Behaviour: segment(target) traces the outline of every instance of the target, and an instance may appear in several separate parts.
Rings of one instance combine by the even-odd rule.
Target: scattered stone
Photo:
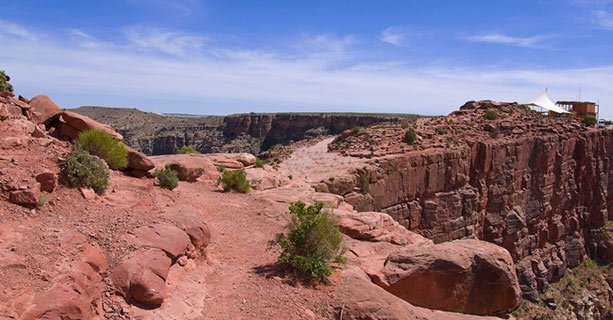
[[[53,192],[53,191],[57,185],[57,176],[52,172],[48,170],[45,170],[45,171],[41,173],[36,176],[36,181],[40,183],[41,187],[41,191],[46,192]]]

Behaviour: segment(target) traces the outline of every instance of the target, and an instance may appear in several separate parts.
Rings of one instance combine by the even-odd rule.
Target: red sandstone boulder
[[[159,223],[151,226],[145,226],[135,229],[132,236],[128,236],[129,243],[139,246],[151,247],[161,249],[170,257],[174,259],[183,254],[190,243],[190,238],[184,231],[173,225],[165,223]]]
[[[133,252],[122,258],[120,264],[115,268],[111,277],[116,288],[127,298],[132,297],[142,303],[157,305],[161,304],[165,296],[165,281],[168,275],[172,262],[165,252],[156,248],[149,248]]]
[[[163,209],[162,216],[171,221],[188,234],[192,244],[197,248],[205,248],[210,243],[211,233],[206,222],[205,222],[199,209],[190,206],[182,205],[174,206]]]
[[[109,126],[98,122],[88,117],[69,111],[64,111],[53,116],[44,121],[48,126],[57,127],[57,133],[59,137],[67,138],[71,140],[75,140],[80,132],[91,129],[105,131],[119,140],[123,140],[123,137]]]
[[[373,280],[378,284],[391,293],[413,304],[427,308],[480,315],[491,315],[510,311],[518,305],[520,297],[520,290],[513,261],[508,251],[496,245],[477,240],[457,240],[429,246],[408,246],[389,256],[381,275]]]
[[[45,170],[45,171],[41,173],[36,176],[36,181],[40,183],[41,187],[40,188],[41,191],[46,192],[52,192],[55,188],[57,185],[57,176],[52,172],[48,170]]]
[[[220,176],[218,171],[209,158],[201,154],[180,154],[178,155],[171,155],[153,156],[148,158],[155,164],[156,169],[162,169],[166,166],[170,166],[173,170],[177,171],[178,178],[182,181],[195,182],[198,178],[202,176],[202,179],[209,180],[215,180]]]
[[[377,212],[354,212],[335,209],[332,213],[337,218],[338,226],[341,232],[354,239],[372,241],[381,241],[401,245],[431,245],[432,241],[427,239],[422,236],[407,230],[391,218],[388,214]]]
[[[128,156],[127,154],[128,163],[127,168],[130,169],[144,171],[149,171],[155,167],[154,163],[147,157],[142,153],[130,147],[126,146],[128,150]]]
[[[24,190],[19,190],[11,192],[9,197],[9,201],[16,204],[27,206],[35,206],[38,204],[38,200],[40,193],[40,186],[38,183],[28,189]]]
[[[412,319],[453,320],[475,320],[500,319],[495,317],[487,317],[468,315],[464,314],[432,310],[415,306],[389,293],[372,283],[365,273],[357,268],[348,268],[342,271],[340,282],[336,288],[336,299],[334,303],[339,311],[342,315],[342,319],[355,320],[367,319],[372,320],[395,319]]]
[[[38,124],[43,123],[50,118],[55,115],[61,112],[60,108],[46,95],[35,95],[30,101],[30,111],[32,115],[32,121]]]

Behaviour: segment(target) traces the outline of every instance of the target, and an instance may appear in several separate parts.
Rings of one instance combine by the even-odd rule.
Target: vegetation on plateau
[[[276,238],[271,244],[279,246],[282,250],[278,260],[289,266],[300,275],[310,280],[323,280],[330,275],[332,270],[330,265],[331,261],[344,262],[342,236],[337,226],[336,220],[326,211],[322,211],[323,206],[321,202],[308,206],[303,202],[298,201],[290,205],[291,220],[288,226],[288,234],[277,234]]]
[[[111,169],[120,170],[125,169],[128,164],[127,156],[128,150],[124,144],[108,133],[101,130],[90,129],[84,131],[79,134],[78,138],[75,142],[81,148],[91,154],[99,157],[105,161]]]
[[[101,194],[105,191],[108,186],[109,180],[109,175],[108,168],[104,161],[81,148],[79,145],[75,144],[63,163],[60,166],[63,181],[70,186],[88,188],[93,189],[96,193]]]
[[[158,169],[154,171],[154,175],[158,182],[161,187],[170,190],[172,190],[178,186],[178,180],[177,172],[167,165],[164,169]]]
[[[224,170],[221,177],[219,178],[218,182],[223,188],[225,192],[232,191],[242,193],[248,193],[250,190],[250,184],[247,179],[247,175],[244,169],[238,170]]]
[[[190,146],[183,146],[176,150],[176,154],[196,154],[200,153],[199,151],[194,148]]]

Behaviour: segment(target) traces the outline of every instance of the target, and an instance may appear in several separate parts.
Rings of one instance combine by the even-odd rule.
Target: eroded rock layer
[[[440,118],[416,126],[417,138],[413,145],[401,141],[405,129],[389,128],[368,131],[336,143],[330,147],[348,155],[361,156],[358,151],[367,149],[359,143],[378,141],[370,150],[370,156],[376,158],[362,174],[368,179],[368,192],[345,194],[345,199],[361,211],[381,211],[389,214],[402,225],[431,239],[437,243],[474,236],[507,248],[517,265],[517,273],[525,296],[532,299],[550,283],[562,277],[566,269],[576,267],[588,253],[597,257],[606,256],[611,249],[599,242],[599,234],[603,232],[606,221],[612,218],[613,184],[611,161],[613,154],[613,131],[586,128],[569,119],[548,119],[517,104],[487,103],[468,103],[462,110],[444,119]],[[491,119],[486,118],[488,112],[497,112]],[[398,139],[392,143],[384,140]]]

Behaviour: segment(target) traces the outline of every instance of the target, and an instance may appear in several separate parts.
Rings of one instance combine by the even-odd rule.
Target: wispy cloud
[[[60,32],[36,33],[40,37],[49,40],[32,43],[26,38],[14,39],[13,33],[0,28],[0,43],[6,43],[11,38],[11,50],[0,50],[0,61],[9,74],[18,93],[25,95],[48,93],[60,106],[99,105],[131,105],[150,111],[220,114],[256,111],[355,111],[447,114],[467,100],[487,98],[505,101],[526,100],[548,85],[553,97],[561,99],[573,97],[577,87],[581,82],[584,95],[590,99],[600,99],[602,105],[613,105],[613,95],[608,84],[613,83],[613,65],[584,69],[513,69],[477,67],[457,68],[441,65],[435,67],[409,66],[388,61],[355,62],[350,58],[338,62],[331,69],[329,57],[313,54],[324,51],[343,51],[354,47],[352,37],[311,35],[305,39],[304,53],[290,54],[283,50],[265,50],[257,48],[230,48],[209,43],[200,49],[200,55],[188,55],[191,45],[182,41],[174,42],[165,36],[158,39],[141,30],[136,38],[128,32],[121,40],[118,35],[112,44],[103,44],[96,48],[85,47],[74,41],[67,41]],[[186,35],[180,32],[165,30],[180,37]],[[190,58],[176,57],[175,53],[185,54]]]
[[[137,0],[124,0],[127,2],[136,5],[159,9],[167,11],[169,13],[173,13],[180,16],[185,16],[194,13],[202,8],[202,1],[200,0]]]
[[[128,41],[138,49],[148,49],[157,50],[166,54],[182,56],[187,54],[194,55],[198,55],[204,44],[206,38],[202,36],[168,30],[141,26],[132,26],[123,29]]]
[[[488,43],[512,46],[536,49],[542,49],[549,48],[544,41],[551,38],[550,36],[542,36],[520,37],[511,36],[499,33],[489,33],[485,34],[477,35],[466,37],[466,39],[473,42],[477,42]]]
[[[1,30],[6,36],[14,38],[18,38],[24,40],[32,42],[36,42],[37,38],[34,34],[25,28],[17,24],[4,20],[0,20]]]
[[[604,28],[605,29],[613,30],[613,13],[603,10],[599,10],[593,12],[594,23],[600,27]]]
[[[384,30],[380,33],[379,39],[384,42],[392,45],[402,47],[406,46],[406,39],[408,34],[401,29],[397,27],[389,27]]]

